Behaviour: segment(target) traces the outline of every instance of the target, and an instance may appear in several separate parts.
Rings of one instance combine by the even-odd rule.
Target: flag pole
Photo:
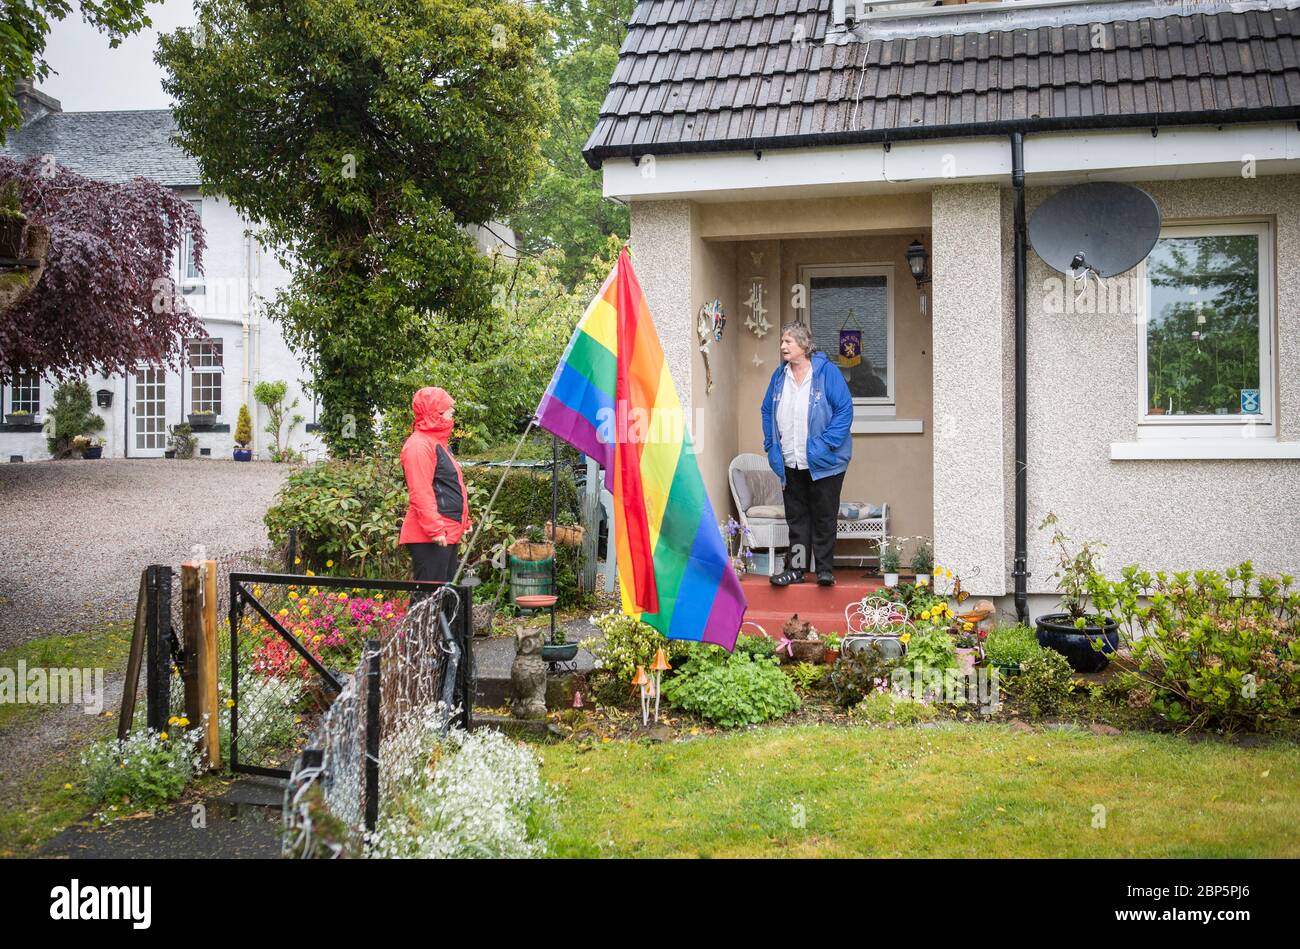
[[[509,473],[511,464],[515,461],[520,450],[536,421],[536,417],[532,417],[529,421],[514,450],[498,483],[493,492],[478,524],[475,528],[469,545],[464,556],[461,560],[452,581],[453,586],[459,583],[464,570],[477,543],[483,523],[489,515],[505,479]]]

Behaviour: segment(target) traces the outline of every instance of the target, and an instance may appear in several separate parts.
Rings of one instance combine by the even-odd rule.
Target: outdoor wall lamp
[[[927,313],[927,296],[924,287],[931,282],[931,276],[928,271],[929,254],[925,248],[919,240],[914,240],[909,246],[905,255],[911,272],[916,281],[916,285],[919,292],[919,307],[922,314]]]
[[[914,240],[909,246],[905,255],[912,274],[916,280],[918,289],[932,280],[928,270],[929,253],[919,240]]]

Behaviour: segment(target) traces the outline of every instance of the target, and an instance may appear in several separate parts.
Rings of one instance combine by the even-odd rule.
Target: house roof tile
[[[200,182],[198,162],[171,141],[175,126],[171,110],[144,110],[139,111],[71,112],[50,112],[35,119],[20,128],[9,131],[0,153],[19,160],[35,156],[52,155],[58,164],[92,179],[118,183],[140,176],[174,187],[197,187]]]
[[[609,91],[584,153],[593,166],[610,157],[886,140],[906,135],[946,136],[1083,124],[1091,127],[1207,121],[1243,121],[1300,116],[1300,9],[1280,7],[1137,18],[1109,23],[1103,48],[1095,48],[1093,25],[1052,25],[827,44],[831,0],[642,0],[635,7]]]

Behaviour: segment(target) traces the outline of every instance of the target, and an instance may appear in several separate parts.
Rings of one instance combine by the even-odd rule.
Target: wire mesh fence
[[[294,857],[335,856],[360,852],[366,831],[374,828],[382,801],[393,798],[403,781],[413,778],[425,766],[435,736],[448,730],[454,718],[468,728],[468,706],[473,689],[467,610],[462,609],[463,588],[444,586],[412,607],[396,630],[382,640],[370,642],[360,662],[296,761],[286,789],[284,811],[284,853]]]

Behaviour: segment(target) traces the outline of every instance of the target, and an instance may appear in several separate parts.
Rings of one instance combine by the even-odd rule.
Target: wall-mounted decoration
[[[770,331],[771,325],[766,318],[766,309],[763,299],[765,288],[763,278],[755,277],[750,280],[750,290],[749,295],[744,304],[750,312],[743,325],[761,340]]]
[[[701,306],[697,321],[697,334],[699,342],[699,349],[704,361],[706,380],[706,394],[710,394],[713,386],[708,354],[713,342],[720,342],[726,319],[720,300],[716,299]]]
[[[839,332],[838,352],[836,362],[842,367],[847,368],[859,365],[862,360],[862,329],[851,308],[847,314]],[[854,323],[854,328],[849,327],[850,322]]]

